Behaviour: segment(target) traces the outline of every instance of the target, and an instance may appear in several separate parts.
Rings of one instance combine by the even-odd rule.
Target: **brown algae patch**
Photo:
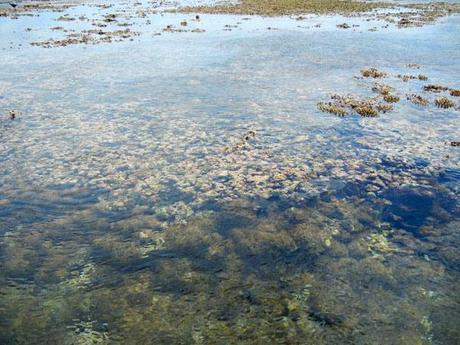
[[[346,96],[336,95],[331,96],[332,102],[319,102],[318,105],[319,110],[326,112],[332,113],[339,116],[343,116],[347,115],[351,113],[356,113],[363,117],[376,117],[380,113],[384,113],[388,111],[392,110],[392,106],[383,104],[378,102],[375,98],[370,98],[363,100],[354,97],[349,95]]]
[[[419,80],[424,81],[428,80],[428,77],[422,74],[419,74],[418,77]]]
[[[400,4],[396,5],[389,2],[379,2],[344,0],[307,0],[303,1],[299,0],[274,0],[270,1],[262,0],[241,0],[238,3],[182,7],[170,11],[187,13],[194,12],[221,14],[258,15],[269,16],[292,15],[300,15],[309,13],[322,14],[360,15],[369,19],[382,20],[401,28],[419,27],[433,23],[439,18],[460,12],[460,6],[456,4],[439,3],[435,4]],[[339,24],[338,28],[346,29],[350,27],[348,24]],[[417,68],[417,64],[410,64],[409,68]],[[388,28],[388,25],[382,28]],[[392,11],[385,11],[389,9]]]
[[[407,100],[413,103],[414,104],[422,106],[427,106],[429,103],[428,99],[427,99],[420,95],[414,94],[412,94],[407,96]]]
[[[383,8],[390,5],[382,2],[365,2],[349,0],[330,0],[326,1],[320,0],[310,0],[306,1],[292,0],[274,0],[270,1],[262,0],[243,0],[236,4],[228,4],[212,6],[207,6],[185,7],[178,9],[182,12],[197,12],[219,14],[234,14],[257,15],[264,15],[268,16],[310,13],[324,14],[329,13],[343,13],[341,14],[367,12],[377,8]]]
[[[454,102],[446,97],[435,98],[435,105],[439,108],[447,109],[455,106]]]
[[[0,17],[9,17],[16,20],[19,16],[28,16],[37,12],[46,11],[61,12],[77,5],[77,3],[73,3],[53,2],[44,2],[34,1],[34,3],[29,3],[13,8],[9,6],[5,8],[0,8]]]
[[[437,3],[429,3],[425,4],[412,4],[400,5],[399,7],[404,9],[404,11],[394,12],[378,13],[375,17],[389,23],[394,24],[399,28],[421,27],[428,24],[432,24],[437,20],[442,17],[454,14],[459,13],[460,9],[459,4]],[[417,68],[417,64],[410,64],[406,67],[413,68]]]
[[[386,102],[390,103],[394,103],[399,102],[400,98],[399,96],[389,94],[385,94],[384,96],[383,94],[383,98]]]
[[[385,113],[390,111],[393,110],[393,106],[389,104],[377,103],[376,106],[375,106],[378,112]]]
[[[355,107],[354,110],[360,115],[364,117],[376,117],[378,114],[378,110],[370,104],[366,103],[364,103]]]
[[[428,80],[428,77],[422,74],[420,74],[417,76],[409,74],[406,74],[402,75],[400,74],[396,76],[403,81],[406,82],[410,80],[414,80],[418,79],[419,80],[424,81]]]
[[[206,30],[198,28],[192,29],[190,29],[178,28],[171,24],[169,24],[161,30],[163,31],[161,32],[168,33],[182,33],[187,32],[198,33],[202,33]],[[181,27],[185,27],[188,25],[186,21],[183,21],[180,23]],[[161,33],[157,33],[153,35],[161,35]],[[185,26],[184,24],[185,22]]]
[[[68,15],[63,15],[65,16],[61,16],[56,19],[58,21],[75,21],[76,19],[77,18],[71,17]]]
[[[372,89],[372,91],[373,91],[380,94],[381,95],[386,95],[391,94],[389,93],[395,89],[390,86],[378,83],[375,83]]]
[[[104,31],[100,29],[96,29],[92,30],[84,30],[79,33],[72,33],[66,36],[65,38],[57,40],[52,39],[44,41],[34,42],[31,43],[32,46],[37,46],[46,48],[57,47],[63,47],[68,45],[81,44],[89,44],[110,43],[114,41],[122,41],[129,38],[132,39],[131,37],[141,35],[137,32],[131,31],[130,29],[111,31]]]
[[[365,68],[360,71],[362,76],[368,78],[382,78],[387,76],[387,73],[386,73],[375,68]]]
[[[346,108],[343,107],[333,103],[334,102],[319,102],[317,105],[319,109],[323,112],[328,112],[342,117],[349,114],[349,113]]]
[[[398,76],[397,74],[397,78],[401,79],[402,81],[406,82],[412,79],[417,79],[417,77],[416,76],[407,74],[403,75],[399,74]]]
[[[377,117],[379,113],[383,113],[393,110],[392,103],[396,103],[401,100],[400,96],[394,94],[395,87],[377,82],[373,82],[372,91],[378,94],[378,96],[364,99],[359,99],[350,95],[345,96],[335,95],[331,96],[332,101],[326,102],[318,102],[317,106],[320,111],[330,113],[342,117],[355,113],[365,117]],[[438,93],[449,90],[451,96],[460,96],[460,90],[456,89],[451,89],[442,85],[428,84],[423,87],[423,91]],[[356,79],[371,78],[378,78],[387,77],[387,73],[376,68],[373,67],[360,70],[362,77],[355,77]],[[428,99],[418,94],[406,94],[406,100],[416,105],[422,106],[426,106],[430,103]],[[455,102],[445,97],[441,97],[434,100],[435,107],[446,109],[455,107]],[[429,78],[422,74],[416,75],[407,74],[403,75],[399,74],[395,77],[405,82],[409,80],[426,80]],[[420,65],[414,64],[410,64],[405,67],[420,69]],[[382,99],[385,103],[378,101]],[[457,106],[456,110],[460,109]]]
[[[439,85],[430,84],[423,87],[424,91],[432,92],[436,93],[440,93],[440,92],[448,90],[448,89],[449,88]]]
[[[400,98],[400,97],[391,94],[390,92],[394,90],[395,89],[387,85],[376,83],[375,83],[372,89],[372,91],[373,91],[380,94],[386,102],[390,103],[394,103],[399,102]]]

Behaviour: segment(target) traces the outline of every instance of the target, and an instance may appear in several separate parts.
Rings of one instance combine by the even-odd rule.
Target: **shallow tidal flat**
[[[0,9],[0,344],[376,344],[456,344],[459,338],[460,195],[460,19],[456,3],[412,5],[344,2],[308,2],[308,10],[303,2],[266,2],[252,0],[239,3],[186,2],[176,3],[136,2],[36,3]]]

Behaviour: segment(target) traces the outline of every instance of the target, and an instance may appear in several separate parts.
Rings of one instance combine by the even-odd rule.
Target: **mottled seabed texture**
[[[107,3],[95,2],[0,10],[0,344],[165,344],[270,344],[455,345],[460,340],[460,202],[460,17],[454,8],[394,7],[360,13],[276,16],[267,17],[193,12],[210,2],[159,3],[118,1]]]

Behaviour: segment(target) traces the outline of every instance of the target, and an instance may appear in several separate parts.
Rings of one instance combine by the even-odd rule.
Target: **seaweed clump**
[[[366,12],[376,8],[388,7],[388,4],[375,2],[364,2],[352,0],[327,0],[329,1],[317,0],[300,1],[298,0],[274,0],[270,1],[262,0],[242,0],[235,4],[225,4],[206,6],[193,6],[180,8],[179,11],[184,12],[195,12],[219,14],[229,14],[264,15],[268,16],[313,13],[322,14],[331,13],[342,14]]]
[[[435,100],[435,105],[439,108],[447,109],[448,108],[454,107],[454,102],[446,97],[440,97]]]
[[[414,104],[423,106],[427,106],[429,103],[428,99],[425,98],[419,95],[413,94],[407,96],[407,100],[408,100]]]
[[[100,29],[93,29],[91,30],[84,30],[78,33],[72,33],[61,39],[56,40],[52,39],[44,41],[33,42],[29,43],[33,46],[36,46],[46,48],[60,47],[64,47],[69,45],[82,44],[91,44],[110,43],[115,41],[119,42],[129,38],[131,41],[133,36],[139,36],[141,33],[132,31],[130,29],[110,31],[104,31]]]
[[[365,103],[364,104],[356,106],[354,109],[358,114],[364,117],[376,117],[378,114],[378,112],[376,108],[369,104]]]
[[[326,112],[332,113],[339,116],[344,116],[354,112],[358,114],[363,117],[376,117],[380,113],[384,113],[393,109],[391,105],[382,104],[376,101],[376,98],[371,98],[363,100],[358,99],[351,96],[346,96],[335,95],[331,96],[332,102],[319,102],[318,107],[321,111]]]
[[[440,92],[448,90],[448,88],[440,85],[435,85],[432,84],[424,86],[424,91],[432,92],[436,93],[440,93]]]
[[[380,94],[381,95],[386,95],[390,94],[391,91],[393,91],[393,88],[387,85],[376,83],[375,83],[372,89],[372,91],[373,91]]]
[[[400,98],[399,96],[389,94],[385,94],[384,96],[383,94],[383,98],[386,102],[390,103],[394,103],[399,102]]]
[[[383,104],[379,103],[375,106],[378,112],[385,113],[389,111],[393,110],[393,106],[389,104]]]
[[[450,95],[453,96],[459,97],[460,95],[460,89],[450,89]]]
[[[334,102],[320,102],[318,103],[318,107],[321,111],[326,112],[328,112],[342,117],[349,114],[349,112],[343,107],[333,103]]]
[[[391,87],[387,85],[376,83],[375,83],[372,89],[372,91],[379,93],[387,103],[394,103],[399,102],[400,98],[400,97],[391,94],[391,93],[394,89]]]
[[[386,73],[375,68],[367,68],[361,70],[361,75],[364,77],[379,78],[386,77],[387,75]]]
[[[406,74],[402,75],[400,74],[396,76],[403,81],[406,82],[410,80],[414,80],[418,79],[419,80],[424,81],[428,80],[428,77],[422,74],[420,74],[417,76],[409,74]]]

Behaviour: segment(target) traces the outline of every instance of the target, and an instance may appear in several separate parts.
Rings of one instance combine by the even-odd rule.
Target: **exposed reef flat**
[[[389,3],[381,2],[368,2],[349,0],[332,0],[328,1],[316,0],[298,1],[300,0],[274,0],[270,1],[260,0],[243,0],[232,4],[214,5],[208,6],[186,7],[182,8],[183,11],[193,11],[205,13],[215,13],[255,15],[287,15],[311,13],[322,14],[339,13],[341,14],[360,13],[372,10],[378,8],[383,8],[391,6]]]

